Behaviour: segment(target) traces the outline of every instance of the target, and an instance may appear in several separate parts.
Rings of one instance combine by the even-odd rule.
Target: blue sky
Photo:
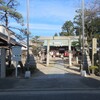
[[[52,36],[56,33],[57,33],[61,32],[61,28],[65,21],[69,20],[73,21],[73,19],[76,13],[75,14],[75,10],[81,8],[81,0],[30,0],[30,10],[29,23],[30,21],[29,27],[31,34],[31,36],[37,36],[35,35],[42,36]],[[26,0],[18,0],[18,1],[20,4],[17,9],[18,9],[19,12],[23,15],[24,19],[24,20],[25,26],[27,22],[26,18],[27,16],[26,9]],[[14,25],[20,27],[14,22],[12,22],[11,25]]]

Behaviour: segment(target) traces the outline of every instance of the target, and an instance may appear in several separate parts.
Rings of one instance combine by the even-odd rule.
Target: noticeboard
[[[21,61],[21,52],[22,54],[21,47],[19,46],[15,46],[13,47],[12,48],[12,60],[17,61]]]
[[[98,39],[94,38],[92,40],[92,48],[93,56],[97,51],[97,40]]]

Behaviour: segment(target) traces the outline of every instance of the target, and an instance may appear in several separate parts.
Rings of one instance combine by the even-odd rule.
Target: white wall
[[[4,26],[0,26],[0,32],[5,35],[8,36],[8,32],[6,30]],[[12,34],[10,37],[14,39],[15,39],[15,36]]]

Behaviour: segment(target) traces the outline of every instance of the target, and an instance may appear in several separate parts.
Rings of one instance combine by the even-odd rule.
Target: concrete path
[[[40,78],[45,77],[43,78],[47,77],[48,78],[49,76],[49,79],[51,75],[52,78],[56,77],[60,78],[58,77],[64,76],[69,74],[73,74],[80,75],[79,68],[80,67],[76,67],[74,66],[68,67],[68,64],[66,58],[65,59],[57,58],[52,58],[54,59],[49,62],[51,62],[48,68],[46,65],[47,64],[39,64],[38,62],[37,67],[38,70],[37,73],[33,74],[33,77],[37,78],[42,77]]]
[[[0,91],[17,90],[45,90],[50,89],[48,90],[55,89],[53,90],[70,89],[82,89],[80,90],[85,89],[100,89],[100,81],[94,78],[94,79],[91,77],[82,77],[80,74],[80,72],[78,72],[79,68],[74,66],[73,66],[69,68],[64,60],[58,59],[55,64],[54,62],[50,64],[50,67],[47,67],[41,64],[37,64],[37,71],[33,74],[31,78],[27,79],[23,78],[16,78],[18,79],[12,78],[0,79]]]

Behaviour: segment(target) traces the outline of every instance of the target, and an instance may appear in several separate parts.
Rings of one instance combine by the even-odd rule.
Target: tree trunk
[[[5,21],[6,26],[6,30],[8,34],[8,48],[9,52],[8,59],[8,64],[9,68],[11,65],[11,50],[10,37],[10,32],[8,30],[8,15],[6,11],[5,16],[6,20]]]

